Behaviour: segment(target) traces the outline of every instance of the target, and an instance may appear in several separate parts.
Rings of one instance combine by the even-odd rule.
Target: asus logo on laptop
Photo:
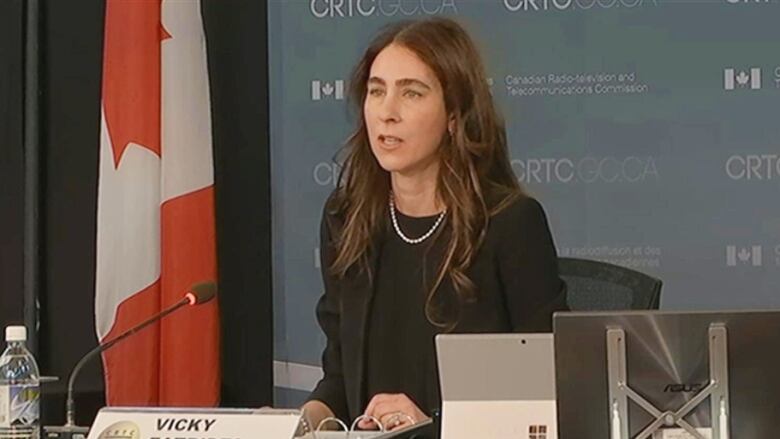
[[[672,383],[674,384],[668,384],[664,389],[664,393],[690,393],[699,392],[704,386],[704,384],[678,384]]]

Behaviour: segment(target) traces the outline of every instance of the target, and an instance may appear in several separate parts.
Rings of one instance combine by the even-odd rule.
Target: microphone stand
[[[74,388],[75,381],[78,374],[85,364],[96,355],[111,348],[121,341],[170,314],[182,307],[196,302],[188,295],[175,304],[154,316],[121,334],[115,338],[105,343],[100,344],[84,355],[74,367],[69,376],[67,387],[66,412],[66,421],[65,425],[59,426],[45,426],[44,431],[47,438],[73,439],[85,438],[89,431],[89,427],[77,426],[75,422],[75,411]]]

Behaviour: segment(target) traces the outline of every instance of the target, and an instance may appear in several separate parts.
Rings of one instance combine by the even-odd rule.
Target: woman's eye
[[[405,93],[406,96],[412,98],[418,98],[422,96],[422,94],[414,90],[407,90]]]
[[[384,91],[382,89],[376,88],[372,88],[374,89],[369,89],[369,95],[374,96],[380,96],[382,95]]]

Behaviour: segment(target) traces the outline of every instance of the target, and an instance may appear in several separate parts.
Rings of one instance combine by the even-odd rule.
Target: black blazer
[[[556,252],[543,207],[533,198],[521,196],[491,218],[485,240],[477,255],[468,275],[477,287],[478,301],[462,305],[459,322],[452,332],[463,333],[552,332],[552,312],[566,309],[566,287],[558,276]],[[341,420],[350,421],[361,414],[368,402],[364,394],[366,331],[374,286],[366,270],[352,269],[342,279],[330,274],[329,269],[336,256],[334,240],[343,225],[343,219],[328,206],[332,203],[326,202],[321,224],[321,262],[325,291],[318,303],[316,312],[319,323],[328,340],[322,356],[324,375],[308,399],[323,401]],[[372,273],[376,273],[381,239],[377,239],[368,259]]]

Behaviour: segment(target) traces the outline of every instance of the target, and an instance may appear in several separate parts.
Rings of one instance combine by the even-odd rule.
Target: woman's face
[[[391,44],[380,52],[371,66],[364,107],[364,116],[372,151],[382,168],[389,172],[412,176],[438,167],[438,149],[447,128],[448,120],[441,85],[433,71],[410,50],[397,44]]]

